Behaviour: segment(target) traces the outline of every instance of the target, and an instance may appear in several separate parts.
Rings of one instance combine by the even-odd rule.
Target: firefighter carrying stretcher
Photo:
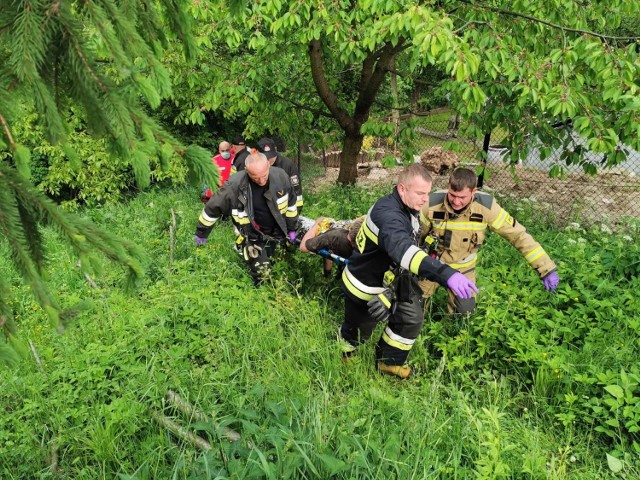
[[[428,202],[422,207],[420,218],[423,225],[424,247],[431,257],[461,271],[469,280],[476,282],[475,268],[479,251],[484,243],[487,229],[497,233],[512,244],[538,273],[546,290],[553,291],[558,287],[559,279],[555,264],[539,243],[527,232],[525,228],[497,203],[492,195],[477,190],[477,178],[474,172],[465,168],[459,168],[450,176],[448,190],[431,193]],[[473,313],[476,304],[475,297],[465,299],[456,297],[449,292],[448,308],[450,313]],[[430,298],[439,286],[436,282],[427,279],[420,282],[424,298]]]
[[[409,353],[424,323],[424,306],[417,276],[423,277],[449,288],[458,296],[464,299],[472,298],[477,289],[474,282],[452,268],[429,256],[418,245],[420,226],[418,215],[421,208],[427,203],[432,184],[432,177],[422,165],[414,164],[404,169],[399,176],[397,185],[392,193],[378,200],[369,211],[356,237],[356,247],[342,276],[342,287],[345,294],[344,321],[339,333],[343,358],[346,362],[355,353],[358,346],[370,337],[377,323],[390,318],[374,351],[378,370],[382,373],[407,378],[412,371],[405,363]]]

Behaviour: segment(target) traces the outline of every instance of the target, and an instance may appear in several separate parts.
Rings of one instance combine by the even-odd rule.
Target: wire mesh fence
[[[559,224],[577,220],[590,223],[614,221],[622,216],[640,217],[640,152],[627,149],[627,161],[612,168],[600,169],[596,175],[585,174],[580,165],[566,165],[560,149],[553,150],[543,161],[540,146],[532,147],[526,156],[515,165],[510,164],[509,152],[502,144],[504,133],[499,130],[480,138],[469,135],[459,116],[451,115],[445,108],[414,121],[412,147],[415,152],[414,161],[420,162],[435,173],[434,189],[446,188],[449,172],[457,166],[465,166],[478,172],[480,188],[497,195],[529,200],[552,212]],[[395,180],[401,168],[397,146],[388,139],[366,137],[358,162],[358,183]],[[322,166],[328,183],[338,178],[340,150],[335,149],[316,154],[318,166]],[[601,164],[606,160],[603,155],[587,151],[585,155],[593,164]],[[574,135],[574,144],[579,145],[584,141]],[[550,176],[551,171],[560,171],[558,176]],[[453,145],[457,150],[451,151]]]

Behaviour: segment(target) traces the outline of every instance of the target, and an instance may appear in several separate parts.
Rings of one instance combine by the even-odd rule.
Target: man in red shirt
[[[221,187],[228,179],[231,174],[235,172],[233,168],[234,153],[231,152],[231,144],[226,141],[222,141],[219,145],[219,154],[215,156],[211,159],[217,166],[219,170],[219,187]],[[204,188],[201,197],[202,202],[205,204],[212,195],[212,191],[208,188]]]

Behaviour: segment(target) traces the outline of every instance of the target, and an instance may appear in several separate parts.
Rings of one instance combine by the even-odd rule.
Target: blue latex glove
[[[194,239],[195,241],[195,245],[198,246],[205,246],[208,239],[195,235]]]
[[[468,299],[473,297],[473,293],[478,293],[478,289],[474,283],[462,274],[457,272],[449,278],[447,282],[448,289],[451,289],[456,296],[462,299]]]
[[[543,283],[544,287],[547,291],[555,291],[559,283],[559,276],[557,272],[553,271],[542,278]]]
[[[296,242],[296,231],[289,231],[288,234],[288,239],[290,243],[295,244]]]

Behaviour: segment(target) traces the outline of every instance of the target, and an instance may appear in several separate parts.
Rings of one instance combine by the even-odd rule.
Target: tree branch
[[[404,39],[401,39],[395,47],[388,43],[384,46],[377,60],[375,68],[367,84],[365,89],[360,88],[360,93],[356,102],[355,115],[364,114],[368,112],[376,97],[380,87],[387,73],[392,68],[396,54],[404,49]]]
[[[593,36],[605,40],[631,40],[636,41],[640,40],[640,36],[629,37],[621,36],[610,36],[590,31],[565,27],[536,17],[529,15],[517,12],[506,10],[500,8],[474,2],[470,0],[458,0],[473,7],[477,7],[482,9],[492,11],[504,15],[521,18],[546,25],[552,28],[561,30],[567,32],[571,32]]]
[[[333,119],[335,117],[331,113],[308,106],[296,101],[291,98],[288,98],[281,95],[270,90],[270,94],[279,99],[287,102],[298,108],[314,114],[320,116],[327,118]]]
[[[4,129],[9,142],[14,151],[17,147],[13,138],[11,132],[7,123],[4,117],[0,114],[0,124],[2,124],[3,128]]]
[[[345,130],[353,129],[353,119],[345,109],[338,104],[338,99],[336,95],[331,89],[325,76],[324,69],[324,56],[322,50],[322,43],[318,40],[312,40],[308,46],[312,77],[318,94],[327,107],[339,124]]]

